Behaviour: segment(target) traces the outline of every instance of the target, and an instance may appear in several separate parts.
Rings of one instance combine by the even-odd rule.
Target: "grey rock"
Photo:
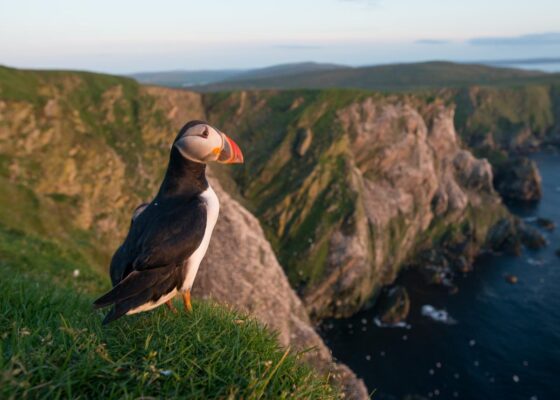
[[[508,199],[526,201],[532,201],[539,200],[542,196],[542,180],[537,166],[535,162],[525,157],[515,159],[511,160],[497,167],[494,182],[496,189],[504,198]]]

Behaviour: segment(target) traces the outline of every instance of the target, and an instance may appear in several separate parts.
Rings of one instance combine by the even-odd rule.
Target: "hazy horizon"
[[[388,1],[348,0],[326,0],[319,8],[314,0],[290,0],[272,6],[255,0],[243,0],[233,3],[223,0],[201,3],[164,0],[155,7],[149,1],[97,2],[73,2],[62,0],[45,3],[34,0],[4,4],[0,22],[0,64],[25,68],[76,69],[115,73],[128,73],[159,70],[243,69],[306,61],[357,66],[435,60],[466,62],[489,60],[553,57],[560,54],[560,35],[556,16],[560,14],[560,3],[547,0],[536,0],[532,3],[514,4],[501,0],[489,4],[481,0],[475,0],[467,4],[457,1],[428,0],[420,4],[411,0]]]

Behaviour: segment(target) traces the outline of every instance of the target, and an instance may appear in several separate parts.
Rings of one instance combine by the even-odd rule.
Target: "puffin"
[[[172,144],[166,173],[156,196],[150,203],[141,205],[134,211],[126,238],[113,255],[110,266],[110,276],[113,286],[111,290],[93,302],[94,308],[112,307],[103,320],[104,325],[124,316],[151,310],[163,304],[176,313],[170,300],[181,294],[185,311],[192,312],[191,291],[199,266],[205,255],[219,214],[219,199],[206,179],[206,164],[212,162],[231,164],[244,163],[244,157],[239,147],[229,136],[204,121],[195,120],[187,123],[181,128]]]

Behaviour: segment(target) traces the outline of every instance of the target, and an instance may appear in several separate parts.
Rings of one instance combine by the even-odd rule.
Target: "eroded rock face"
[[[314,287],[309,288],[303,299],[313,316],[352,314],[374,292],[384,285],[392,282],[409,257],[424,247],[437,247],[466,246],[476,243],[471,252],[475,254],[483,244],[486,233],[504,210],[492,184],[493,176],[490,164],[485,160],[476,159],[472,154],[460,147],[453,123],[454,110],[437,103],[421,111],[407,103],[382,102],[367,99],[339,111],[337,115],[343,130],[350,139],[348,151],[352,156],[350,163],[354,165],[348,184],[356,194],[355,210],[352,217],[353,229],[341,227],[331,235],[325,278]],[[450,251],[445,263],[458,265],[457,269],[466,270],[474,255],[456,259]],[[449,233],[450,227],[465,224],[470,228],[468,232]],[[488,210],[496,210],[496,216],[486,214]],[[479,212],[486,215],[481,218],[473,218]],[[445,233],[449,235],[444,240],[439,237]]]
[[[199,270],[194,287],[194,295],[213,299],[222,304],[229,304],[254,316],[278,333],[281,344],[300,350],[315,348],[306,354],[307,360],[321,370],[334,372],[336,380],[343,385],[346,394],[353,399],[367,399],[367,393],[364,383],[359,379],[345,366],[333,363],[330,352],[312,326],[306,311],[301,301],[292,289],[269,243],[266,239],[258,220],[228,194],[222,188],[216,179],[209,180],[220,200],[220,216],[207,255]]]

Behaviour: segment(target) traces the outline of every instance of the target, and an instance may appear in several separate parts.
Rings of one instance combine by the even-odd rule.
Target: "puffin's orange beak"
[[[221,163],[227,164],[242,163],[244,162],[244,158],[242,153],[238,145],[230,138],[226,135],[222,133],[224,140],[224,146],[219,156],[217,161]]]

